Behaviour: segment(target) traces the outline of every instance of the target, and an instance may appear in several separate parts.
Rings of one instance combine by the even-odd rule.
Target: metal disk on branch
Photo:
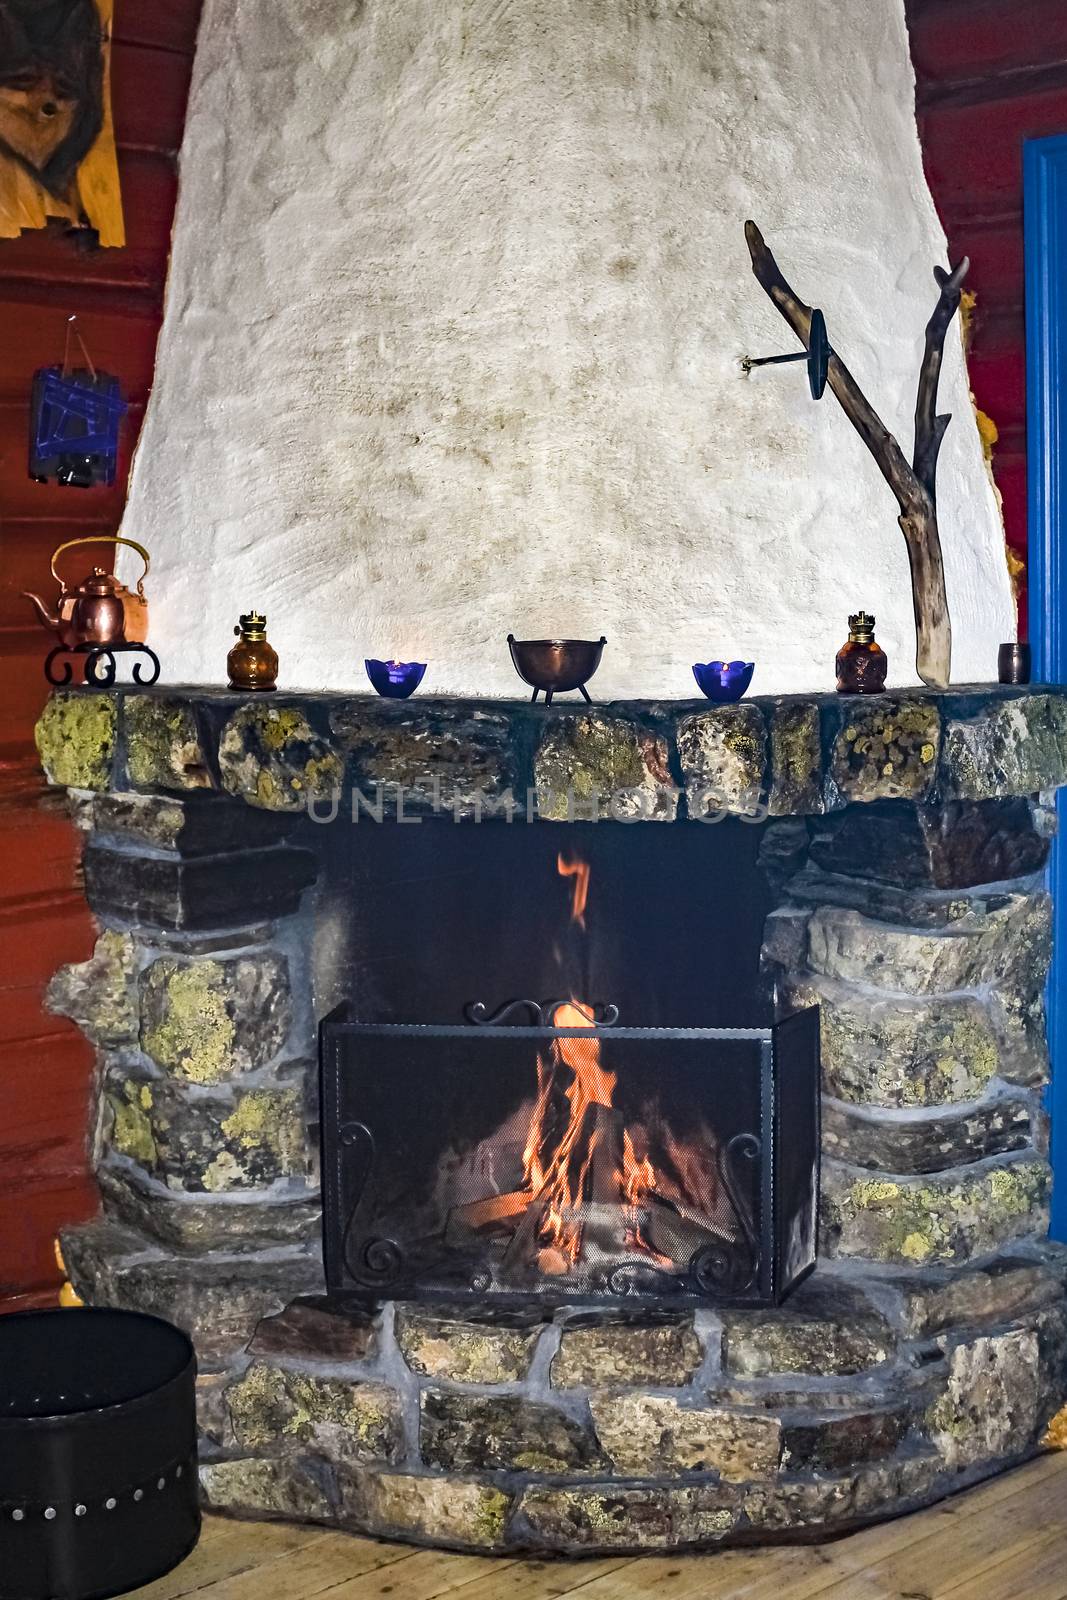
[[[938,452],[951,415],[936,412],[936,398],[946,332],[959,306],[962,283],[970,264],[966,257],[950,272],[933,268],[940,295],[927,326],[917,394],[913,459],[910,465],[893,435],[888,431],[835,350],[826,352],[826,382],[882,471],[900,506],[899,523],[905,538],[910,563],[916,635],[916,669],[924,684],[943,689],[949,685],[951,658],[951,627],[947,604],[942,553],[937,524],[935,483]],[[813,329],[813,314],[787,283],[755,222],[747,221],[745,232],[756,278],[810,354],[813,346],[825,345],[820,316]]]

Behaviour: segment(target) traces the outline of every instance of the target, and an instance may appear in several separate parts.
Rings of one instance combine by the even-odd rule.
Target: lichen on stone
[[[329,798],[340,790],[344,775],[344,760],[329,742],[312,728],[303,713],[295,708],[257,704],[240,707],[225,725],[219,743],[219,767],[225,791],[265,810],[293,811],[302,810],[310,799]]]
[[[721,706],[681,718],[677,728],[677,744],[685,783],[689,814],[698,818],[721,813],[750,814],[764,802],[763,788],[767,758],[767,735],[761,710],[754,703]]]
[[[830,767],[833,782],[845,800],[865,802],[881,799],[920,799],[930,792],[935,781],[941,737],[940,719],[936,704],[923,699],[885,700],[879,697],[877,701],[863,707],[850,705],[833,745]]]
[[[35,741],[49,783],[70,788],[103,791],[109,787],[116,732],[116,701],[109,695],[80,691],[57,691],[49,699],[35,728]]]
[[[159,960],[149,968],[144,980],[143,993],[148,1012],[142,1030],[142,1046],[152,1059],[190,1081],[203,1084],[218,1083],[228,1075],[236,1027],[226,1004],[222,967],[217,961],[207,960],[185,965]],[[152,1022],[151,1014],[156,996],[161,996],[160,1015]]]
[[[393,1472],[370,1467],[362,1469],[350,1487],[348,1512],[356,1524],[378,1534],[401,1533],[475,1549],[496,1549],[502,1546],[513,1498],[500,1488],[476,1480],[448,1475]]]
[[[152,1091],[150,1085],[127,1082],[121,1094],[113,1092],[108,1097],[112,1113],[111,1143],[117,1150],[149,1171],[154,1170],[157,1164],[157,1152],[150,1112],[152,1107]]]
[[[665,740],[626,721],[597,712],[559,718],[547,724],[535,756],[534,772],[539,818],[550,821],[595,820],[612,817],[672,821],[677,810],[677,791],[670,776]]]
[[[123,708],[128,774],[132,784],[139,788],[189,791],[211,787],[212,781],[201,742],[194,707],[186,702],[146,695],[126,697]]]
[[[1047,1225],[1048,1164],[1034,1154],[1019,1158],[1010,1157],[911,1179],[858,1176],[854,1170],[835,1161],[823,1160],[821,1243],[829,1256],[857,1256],[889,1263],[914,1264],[967,1261],[1021,1235],[1042,1233]]]
[[[322,1376],[256,1361],[228,1391],[227,1400],[236,1440],[244,1447],[261,1448],[288,1438],[305,1442],[317,1439],[341,1457],[354,1460],[392,1459],[400,1439],[399,1396],[384,1384]]]
[[[45,1003],[50,1011],[73,1019],[91,1041],[101,1047],[111,1048],[136,1042],[138,1034],[138,1006],[135,979],[137,948],[131,935],[117,930],[105,929],[98,939],[91,957],[85,962],[62,967],[53,977],[46,992]]]
[[[816,814],[825,809],[821,790],[822,768],[819,710],[815,704],[777,702],[770,715],[770,790],[768,798],[768,813],[773,816],[792,816]]]
[[[1003,1065],[1001,1043],[987,1004],[977,999],[933,997],[926,1002],[899,997],[876,997],[838,985],[791,978],[782,986],[791,1006],[819,1005],[823,1086],[827,1094],[850,1103],[893,1108],[934,1107],[979,1099]]]
[[[297,1089],[255,1090],[239,1096],[234,1112],[220,1121],[220,1129],[228,1146],[204,1172],[204,1187],[210,1190],[223,1190],[298,1172],[304,1163],[303,1117],[301,1095]]]
[[[291,1026],[292,1012],[287,961],[274,951],[232,958],[158,959],[141,976],[141,1047],[160,1066],[176,1076],[198,1084],[216,1084],[231,1076],[266,1064],[282,1046]]]

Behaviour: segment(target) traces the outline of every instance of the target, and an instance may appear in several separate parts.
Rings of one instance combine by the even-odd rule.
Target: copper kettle
[[[150,559],[145,549],[134,541],[114,535],[101,534],[69,541],[58,547],[51,558],[51,572],[60,587],[56,613],[51,613],[38,595],[23,592],[34,606],[42,625],[55,633],[62,647],[72,650],[84,645],[106,646],[113,644],[146,642],[148,627],[148,612],[143,580],[148,574]],[[126,588],[116,577],[97,565],[77,588],[69,589],[56,570],[56,562],[62,553],[70,548],[93,543],[120,544],[136,550],[144,562],[144,572],[138,581],[135,593]]]

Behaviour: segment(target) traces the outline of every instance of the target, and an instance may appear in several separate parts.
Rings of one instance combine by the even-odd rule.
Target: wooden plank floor
[[[188,1561],[161,1581],[135,1592],[143,1600],[369,1600],[556,1600],[571,1595],[583,1600],[869,1600],[1067,1600],[1067,1455],[1050,1455],[926,1511],[827,1544],[730,1551],[710,1555],[553,1561],[486,1558],[420,1550],[312,1528],[207,1519],[201,1544]]]

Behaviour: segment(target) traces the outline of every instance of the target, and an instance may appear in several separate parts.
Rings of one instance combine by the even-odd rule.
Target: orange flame
[[[590,865],[579,858],[570,861],[560,852],[557,859],[557,870],[562,877],[574,877],[571,920],[585,929],[585,911],[587,906],[590,875]]]
[[[656,1187],[656,1175],[647,1151],[638,1157],[630,1130],[619,1128],[612,1114],[617,1075],[602,1065],[599,1037],[554,1038],[547,1060],[542,1054],[537,1058],[537,1093],[523,1153],[524,1185],[540,1212],[536,1239],[542,1246],[538,1262],[544,1272],[565,1272],[576,1266],[582,1247],[585,1213],[590,1204],[613,1201],[630,1209],[625,1229],[627,1243],[655,1254],[641,1238],[637,1213],[643,1198]],[[590,878],[590,866],[579,858],[569,859],[560,852],[556,863],[560,876],[574,879],[571,920],[584,929]],[[593,1008],[574,998],[556,1008],[552,1021],[558,1029],[583,1029],[595,1027]],[[558,1134],[550,1124],[560,1098],[554,1092],[563,1068],[572,1075],[562,1094],[569,1105],[564,1128]]]

